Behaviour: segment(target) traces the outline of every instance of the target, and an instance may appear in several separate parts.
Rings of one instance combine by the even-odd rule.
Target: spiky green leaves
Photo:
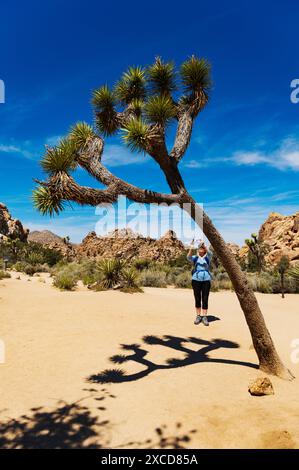
[[[123,134],[122,138],[126,145],[133,151],[141,152],[145,151],[148,142],[149,128],[147,124],[139,118],[133,118],[127,123],[125,128],[123,128]]]
[[[118,125],[117,114],[115,110],[116,99],[114,93],[109,89],[107,85],[105,85],[100,88],[94,91],[92,98],[92,103],[95,108],[96,121],[96,125],[98,129],[102,134],[106,136],[112,135],[118,130]]]
[[[122,77],[115,87],[115,94],[118,100],[123,104],[130,104],[134,100],[144,100],[146,95],[146,91],[145,87],[146,83],[145,76],[145,71],[140,67],[130,67],[128,71],[123,74]]]
[[[104,109],[111,108],[115,107],[115,97],[113,93],[108,87],[106,84],[93,92],[92,99],[92,104],[96,107],[96,111],[100,111]]]
[[[176,77],[174,69],[174,63],[170,62],[163,62],[159,56],[153,65],[149,66],[147,70],[147,77],[150,90],[152,94],[164,94],[168,95],[172,92],[176,90]]]
[[[150,97],[146,104],[144,108],[146,117],[148,121],[152,123],[156,123],[162,125],[167,125],[176,115],[177,111],[175,106],[170,96],[164,95],[155,95],[157,96]]]
[[[289,273],[292,278],[296,280],[295,281],[299,284],[299,263],[297,263],[290,271]]]
[[[208,61],[203,58],[200,59],[194,56],[183,63],[180,70],[182,81],[185,88],[187,92],[191,93],[198,92],[203,92],[208,98],[209,91],[211,87],[211,67]]]
[[[34,207],[40,212],[44,215],[48,215],[52,216],[55,214],[59,214],[64,208],[63,202],[60,197],[56,194],[51,193],[49,189],[43,186],[38,186],[33,192],[33,199]]]
[[[82,149],[86,146],[87,142],[95,136],[95,133],[92,127],[88,124],[84,122],[78,122],[77,124],[72,127],[69,134],[69,138],[70,140],[78,150]]]
[[[69,138],[65,138],[60,141],[57,147],[51,147],[47,148],[45,155],[41,161],[41,165],[44,170],[50,175],[54,175],[60,172],[65,172],[67,173],[74,170],[76,168],[77,164],[75,160],[76,147],[74,142]]]

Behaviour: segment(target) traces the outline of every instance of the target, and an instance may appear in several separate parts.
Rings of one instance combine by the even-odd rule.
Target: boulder
[[[1,240],[5,241],[9,239],[18,239],[26,243],[29,231],[29,230],[24,228],[21,222],[17,219],[13,219],[8,209],[4,204],[0,203],[0,242]]]

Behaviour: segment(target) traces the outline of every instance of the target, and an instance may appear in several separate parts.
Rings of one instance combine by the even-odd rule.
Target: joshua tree
[[[256,267],[259,273],[261,273],[262,269],[264,268],[265,262],[265,256],[269,250],[268,246],[263,242],[259,239],[257,235],[253,233],[251,236],[251,239],[246,239],[245,242],[247,246],[248,246],[250,251],[249,252],[253,258],[255,262]]]
[[[285,286],[284,282],[285,278],[285,275],[288,270],[290,266],[290,264],[288,256],[284,255],[282,255],[277,265],[277,270],[280,275],[281,294],[283,299],[285,296]]]
[[[179,165],[189,145],[195,119],[207,104],[211,87],[210,66],[206,60],[192,56],[182,64],[178,73],[173,63],[163,62],[159,57],[149,68],[131,67],[111,90],[106,84],[93,92],[92,98],[95,120],[95,127],[81,122],[76,124],[65,138],[55,147],[47,148],[41,164],[48,176],[46,181],[37,181],[38,186],[34,193],[35,206],[44,214],[52,215],[63,210],[65,201],[73,201],[82,205],[96,206],[102,203],[112,203],[117,201],[119,195],[125,196],[130,200],[141,203],[150,203],[178,204],[198,223],[202,220],[204,232],[229,275],[248,324],[261,369],[267,372],[286,378],[292,377],[279,358],[254,294],[248,283],[235,258],[208,216],[187,191],[179,169]],[[145,152],[158,164],[170,188],[171,193],[161,193],[135,186],[116,176],[107,169],[101,161],[104,147],[104,137],[112,135],[120,130],[123,141],[133,152]],[[79,185],[71,174],[79,165],[99,182],[104,185],[106,189],[96,189]],[[176,133],[173,145],[169,152],[166,143],[166,130],[171,123],[176,123]],[[178,100],[179,86],[183,92]]]

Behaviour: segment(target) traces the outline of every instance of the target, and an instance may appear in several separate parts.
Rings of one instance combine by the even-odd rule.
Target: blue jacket
[[[192,280],[199,281],[210,281],[213,279],[209,270],[211,257],[211,253],[209,251],[204,257],[194,256],[187,256],[188,261],[189,261],[194,264],[194,268],[192,272]]]

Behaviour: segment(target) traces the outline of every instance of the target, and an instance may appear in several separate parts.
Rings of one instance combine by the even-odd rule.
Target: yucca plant
[[[157,57],[154,64],[148,67],[146,73],[149,85],[149,89],[152,94],[162,94],[169,95],[176,90],[176,75],[173,62],[163,62],[161,58]]]
[[[162,125],[167,125],[175,117],[177,112],[172,100],[169,96],[165,95],[157,95],[149,98],[149,99],[146,103],[144,108],[146,117],[148,121],[152,123],[156,123]]]
[[[127,72],[123,74],[120,80],[116,85],[114,91],[115,91],[115,95],[120,102],[124,104],[130,104],[134,99],[143,100],[146,95],[146,87],[145,72],[143,68],[138,66],[139,67],[130,67]]]
[[[149,138],[149,128],[148,124],[143,121],[139,118],[131,118],[127,123],[125,127],[123,127],[123,133],[122,138],[124,142],[132,151],[145,152]]]
[[[63,138],[57,146],[53,147],[48,147],[44,156],[41,161],[41,165],[44,171],[50,175],[54,175],[60,172],[71,172],[76,168],[77,164],[75,158],[76,149],[73,141],[69,138]]]
[[[138,285],[139,274],[138,274],[137,270],[131,267],[131,268],[124,269],[122,273],[122,277],[123,285],[127,287],[137,287]]]
[[[212,83],[211,80],[211,68],[209,62],[205,59],[202,58],[200,59],[194,56],[193,56],[182,64],[180,72],[182,80],[185,90],[189,93],[193,93],[198,92],[203,94],[207,98],[208,98]]]
[[[118,129],[119,125],[117,118],[117,114],[115,108],[116,102],[116,98],[114,92],[109,89],[106,84],[93,92],[92,103],[94,107],[95,113],[95,121],[97,129],[105,136],[113,135]]]
[[[101,277],[101,281],[100,282],[101,286],[107,289],[110,289],[114,287],[121,281],[124,264],[122,260],[118,259],[107,259],[99,262],[98,266],[98,270]]]
[[[74,145],[75,149],[83,149],[90,138],[91,139],[96,136],[95,135],[94,129],[88,124],[84,122],[79,122],[71,128],[69,135],[70,140]]]
[[[39,186],[33,191],[33,196],[32,196],[34,207],[40,212],[44,215],[48,215],[53,216],[54,214],[58,215],[59,213],[63,211],[65,205],[63,200],[56,194],[52,194],[47,187]]]

